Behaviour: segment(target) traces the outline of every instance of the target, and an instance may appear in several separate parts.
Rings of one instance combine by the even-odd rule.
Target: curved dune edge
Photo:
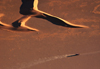
[[[87,26],[81,25],[73,24],[61,18],[50,14],[40,10],[36,10],[38,11],[49,16],[56,18],[60,20],[69,25],[74,27],[85,28],[90,28]]]
[[[37,29],[29,27],[25,25],[26,26],[21,26],[17,28],[13,27],[12,25],[6,24],[0,21],[0,29],[2,29],[13,32],[15,31],[18,32],[16,31],[20,32],[24,31],[23,32],[35,31],[39,31]]]
[[[26,25],[25,24],[26,21],[32,17],[29,15],[27,15],[23,17],[19,20],[22,20],[21,26],[17,28],[16,28],[11,25],[4,23],[0,21],[0,29],[2,29],[13,32],[16,31],[36,31],[36,32],[40,30],[33,28]],[[0,17],[3,17],[5,15],[2,13],[0,13]]]
[[[36,14],[32,15],[25,15],[21,18],[17,20],[17,21],[21,23],[22,24],[20,25],[25,27],[25,24],[30,18],[36,16],[34,17],[38,16],[42,16],[46,18],[46,15],[57,19],[57,20],[61,21],[67,25],[66,27],[70,26],[68,27],[79,28],[90,28],[88,26],[80,25],[73,24],[61,18],[50,14],[45,12],[38,9],[38,0],[34,0],[33,4],[34,2],[33,7],[34,5],[33,10],[35,10]],[[36,29],[34,29],[37,31],[40,31]],[[26,27],[28,28],[27,25]],[[39,13],[41,14],[38,14]]]
[[[58,19],[69,25],[74,27],[85,28],[90,28],[88,26],[80,25],[73,24],[61,18],[50,14],[45,12],[38,9],[38,0],[34,0],[34,8],[32,9],[35,9],[37,11],[47,15]]]
[[[32,30],[35,31],[40,31],[38,29],[29,27],[30,26],[28,26],[24,24],[33,16],[31,15],[25,15],[27,16],[23,16],[23,17],[19,19],[20,24],[21,22],[21,27],[24,27],[32,31]]]

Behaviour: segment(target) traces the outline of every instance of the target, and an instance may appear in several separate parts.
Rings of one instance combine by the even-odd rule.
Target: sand
[[[98,0],[53,0],[40,0],[39,3],[39,9],[46,12],[62,18],[74,24],[84,25],[90,27],[88,28],[72,28],[60,26],[54,24],[46,20],[38,18],[32,17],[26,24],[31,27],[38,29],[39,29],[39,32],[15,31],[10,31],[2,29],[0,29],[0,69],[100,69],[100,44],[99,40],[100,38],[100,1]],[[19,13],[20,4],[21,6],[21,1],[17,0],[1,0],[0,3],[0,20],[5,23],[8,24],[10,24],[18,19],[23,16]],[[66,57],[63,55],[71,54],[75,54],[77,53],[81,54],[81,55],[74,57]],[[60,55],[60,59],[59,57]]]

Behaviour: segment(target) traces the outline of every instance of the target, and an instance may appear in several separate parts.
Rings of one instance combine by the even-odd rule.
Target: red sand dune
[[[0,69],[100,69],[100,52],[99,54],[100,48],[100,9],[100,1],[98,0],[40,0],[39,3],[39,9],[46,12],[51,14],[62,18],[74,24],[89,26],[89,28],[70,28],[56,25],[46,20],[38,18],[33,17],[28,21],[27,21],[26,25],[33,28],[39,29],[39,30],[38,34],[37,32],[12,32],[5,30],[0,29]],[[22,2],[20,1],[22,0],[1,0],[0,3],[0,21],[9,25],[13,22],[22,17],[23,15],[20,14],[19,11],[20,6]],[[74,54],[76,53],[83,54],[85,55],[80,55],[76,57],[71,57],[58,59],[58,58],[63,56],[63,58],[65,54]],[[58,60],[51,60],[51,58],[55,58]],[[47,61],[49,62],[44,62]]]

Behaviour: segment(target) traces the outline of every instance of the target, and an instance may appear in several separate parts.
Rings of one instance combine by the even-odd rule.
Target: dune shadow
[[[43,14],[47,17],[41,16],[34,16],[37,18],[41,18],[46,20],[56,25],[57,25],[65,27],[76,28],[83,28],[79,26],[76,26],[68,24],[61,20],[55,17],[47,15],[48,14]]]
[[[21,0],[22,2],[22,6],[21,4],[19,13],[23,15],[33,15],[35,17],[44,19],[56,25],[63,26],[64,27],[77,28],[83,28],[83,26],[81,26],[69,23],[68,21],[68,23],[64,21],[64,20],[60,18],[47,13],[42,11],[42,12],[36,8],[38,8],[38,0],[31,0],[25,1],[27,0]],[[36,9],[38,10],[35,10]],[[35,16],[36,15],[38,16]]]

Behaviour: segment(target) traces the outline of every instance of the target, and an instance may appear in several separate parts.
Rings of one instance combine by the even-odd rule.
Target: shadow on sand
[[[24,24],[32,17],[41,18],[46,20],[56,25],[63,26],[63,27],[78,28],[88,28],[88,27],[83,25],[79,25],[73,24],[61,18],[50,14],[42,11],[40,10],[38,10],[38,0],[22,0],[22,4],[20,8],[20,12],[18,12],[24,16],[22,17],[21,18],[17,20],[12,23],[12,27],[15,27],[13,28],[8,28],[9,29],[22,31],[21,30],[23,31],[25,28],[25,30],[34,31],[40,31],[38,29],[32,28]],[[3,26],[4,24],[7,28],[7,26],[9,27],[9,25],[2,23]]]
[[[39,10],[38,10],[38,0],[28,0],[28,1],[26,0],[24,1],[24,0],[22,0],[22,4],[20,8],[20,12],[19,13],[25,16],[30,15],[28,17],[24,17],[19,19],[20,22],[23,22],[26,23],[26,21],[28,21],[32,17],[42,18],[42,19],[45,19],[56,25],[64,26],[64,27],[70,27],[70,28],[83,28],[83,27],[87,27],[82,25],[76,25],[71,23],[63,19],[56,16],[53,16],[53,15],[47,13]],[[20,26],[20,23],[15,23],[18,22],[18,20],[12,23],[12,24],[14,27],[19,27]],[[32,16],[30,17],[30,16]],[[21,24],[23,24],[21,23]],[[30,17],[30,18],[29,17]],[[28,18],[29,18],[29,19]],[[25,25],[25,24],[24,25]]]
[[[34,17],[45,19],[48,21],[49,21],[54,24],[57,25],[65,27],[76,28],[84,28],[80,26],[76,26],[68,24],[61,20],[55,17],[50,16],[46,14],[43,14],[47,17],[40,16],[36,16]]]

